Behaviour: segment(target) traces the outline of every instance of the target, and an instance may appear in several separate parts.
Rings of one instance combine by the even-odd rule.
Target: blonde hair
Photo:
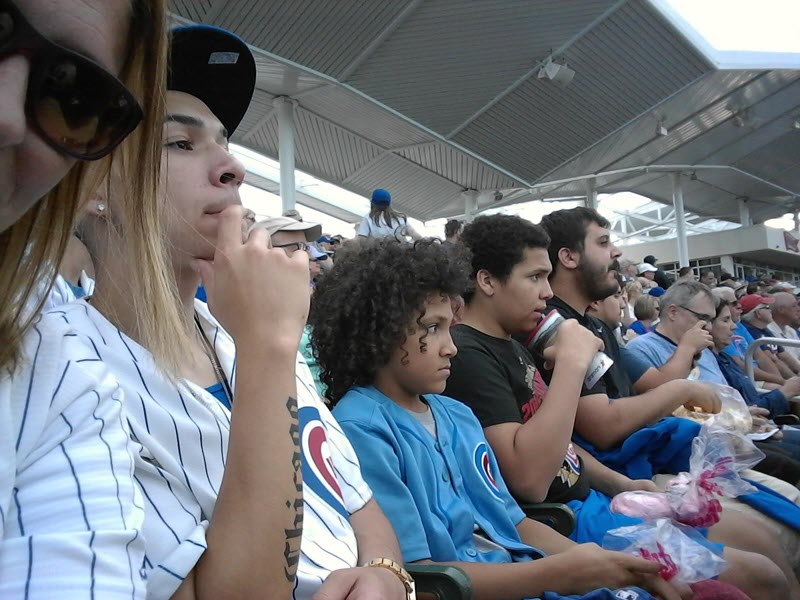
[[[123,194],[129,233],[128,242],[138,263],[135,284],[138,290],[137,305],[159,308],[158,317],[142,324],[140,336],[153,353],[162,357],[178,357],[183,336],[169,335],[182,329],[179,311],[173,300],[177,295],[166,276],[168,263],[164,249],[146,233],[160,229],[159,184],[161,154],[160,133],[163,121],[167,63],[166,0],[132,0],[132,12],[128,38],[128,53],[120,78],[143,105],[144,119],[138,128],[107,159],[91,163],[77,163],[55,188],[18,221],[0,235],[0,365],[9,371],[15,369],[22,340],[36,318],[55,279],[58,267],[74,228],[76,214],[113,166],[122,173],[127,184]]]
[[[637,296],[643,294],[643,289],[641,284],[637,281],[630,281],[626,283],[624,289],[629,298],[632,296]]]
[[[655,297],[648,295],[643,295],[636,300],[634,306],[634,315],[636,319],[641,321],[655,318],[657,315],[657,303]]]

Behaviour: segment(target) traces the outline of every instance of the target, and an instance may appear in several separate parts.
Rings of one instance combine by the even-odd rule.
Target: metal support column
[[[586,180],[586,201],[585,206],[588,208],[597,209],[597,197],[596,180],[594,178]]]
[[[275,106],[279,132],[280,193],[283,213],[295,208],[295,136],[294,103],[289,97],[281,96],[273,99],[273,106]]]
[[[461,192],[465,202],[465,220],[469,223],[473,221],[478,211],[478,204],[479,194],[478,190],[471,189]]]
[[[687,239],[686,224],[681,176],[680,172],[672,172],[673,202],[675,212],[679,267],[689,266],[689,257]]]
[[[753,224],[749,209],[748,200],[747,198],[738,198],[738,207],[739,211],[740,223],[742,227],[751,227]]]

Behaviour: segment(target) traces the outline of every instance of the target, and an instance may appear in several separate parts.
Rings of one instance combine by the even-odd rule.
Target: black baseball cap
[[[167,86],[168,90],[184,92],[196,97],[204,102],[225,127],[230,137],[239,125],[249,106],[255,89],[256,75],[255,60],[247,44],[237,36],[223,29],[204,25],[192,25],[176,28],[171,31],[171,46]]]

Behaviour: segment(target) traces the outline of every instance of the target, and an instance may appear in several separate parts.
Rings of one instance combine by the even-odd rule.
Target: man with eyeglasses
[[[306,251],[309,255],[309,275],[312,292],[314,287],[314,279],[321,273],[320,261],[329,261],[328,255],[318,249],[315,243],[322,235],[322,225],[300,221],[286,216],[267,218],[257,223],[256,227],[265,228],[270,235],[271,243],[274,248],[283,248],[287,254],[291,255],[298,251]],[[321,383],[319,367],[311,349],[310,340],[310,328],[306,326],[301,341],[299,349],[309,368],[314,381],[315,387],[321,398],[324,389]]]
[[[755,340],[765,337],[776,337],[768,328],[768,325],[773,322],[772,305],[775,301],[774,297],[755,294],[748,294],[740,300],[742,307],[742,321]],[[780,374],[784,379],[788,379],[800,373],[800,365],[795,358],[788,353],[783,345],[777,344],[763,344],[759,347],[766,352],[773,360]]]
[[[633,340],[628,344],[628,348],[657,369],[672,361],[673,366],[691,379],[728,385],[710,349],[713,345],[710,328],[715,316],[715,301],[711,290],[703,283],[686,281],[675,283],[661,298],[660,322],[655,330]],[[687,335],[692,344],[680,344]],[[694,350],[694,355],[684,350]]]
[[[277,248],[282,248],[290,255],[297,251],[306,251],[309,255],[310,284],[313,288],[313,281],[321,273],[320,261],[328,261],[328,255],[318,249],[314,242],[321,237],[322,231],[321,225],[299,221],[290,217],[283,216],[269,218],[256,224],[256,226],[267,230],[271,237],[272,247]]]
[[[742,308],[742,320],[753,338],[757,340],[766,337],[776,337],[768,327],[773,321],[772,306],[775,302],[775,298],[756,294],[750,294],[743,297],[740,301]],[[800,373],[800,363],[786,349],[782,344],[763,344],[760,348],[772,356],[781,375],[784,379],[788,379]]]
[[[798,328],[800,328],[800,300],[788,290],[797,288],[784,288],[788,291],[781,291],[773,294],[775,301],[772,312],[773,322],[766,327],[777,337],[781,337],[790,340],[800,341],[800,336],[798,336]],[[800,360],[800,347],[795,347],[787,346],[787,351],[796,358]]]

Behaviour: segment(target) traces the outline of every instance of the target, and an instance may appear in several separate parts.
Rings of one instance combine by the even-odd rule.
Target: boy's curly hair
[[[436,239],[425,239],[410,244],[386,238],[364,240],[340,254],[331,273],[317,286],[312,303],[309,320],[312,350],[320,368],[320,378],[327,389],[325,395],[334,405],[353,386],[372,384],[379,369],[387,364],[393,352],[403,345],[416,328],[412,320],[419,317],[429,296],[438,293],[451,297],[461,294],[467,284],[469,269],[466,251],[460,248],[446,248]],[[419,339],[421,350],[425,350],[424,334]]]

